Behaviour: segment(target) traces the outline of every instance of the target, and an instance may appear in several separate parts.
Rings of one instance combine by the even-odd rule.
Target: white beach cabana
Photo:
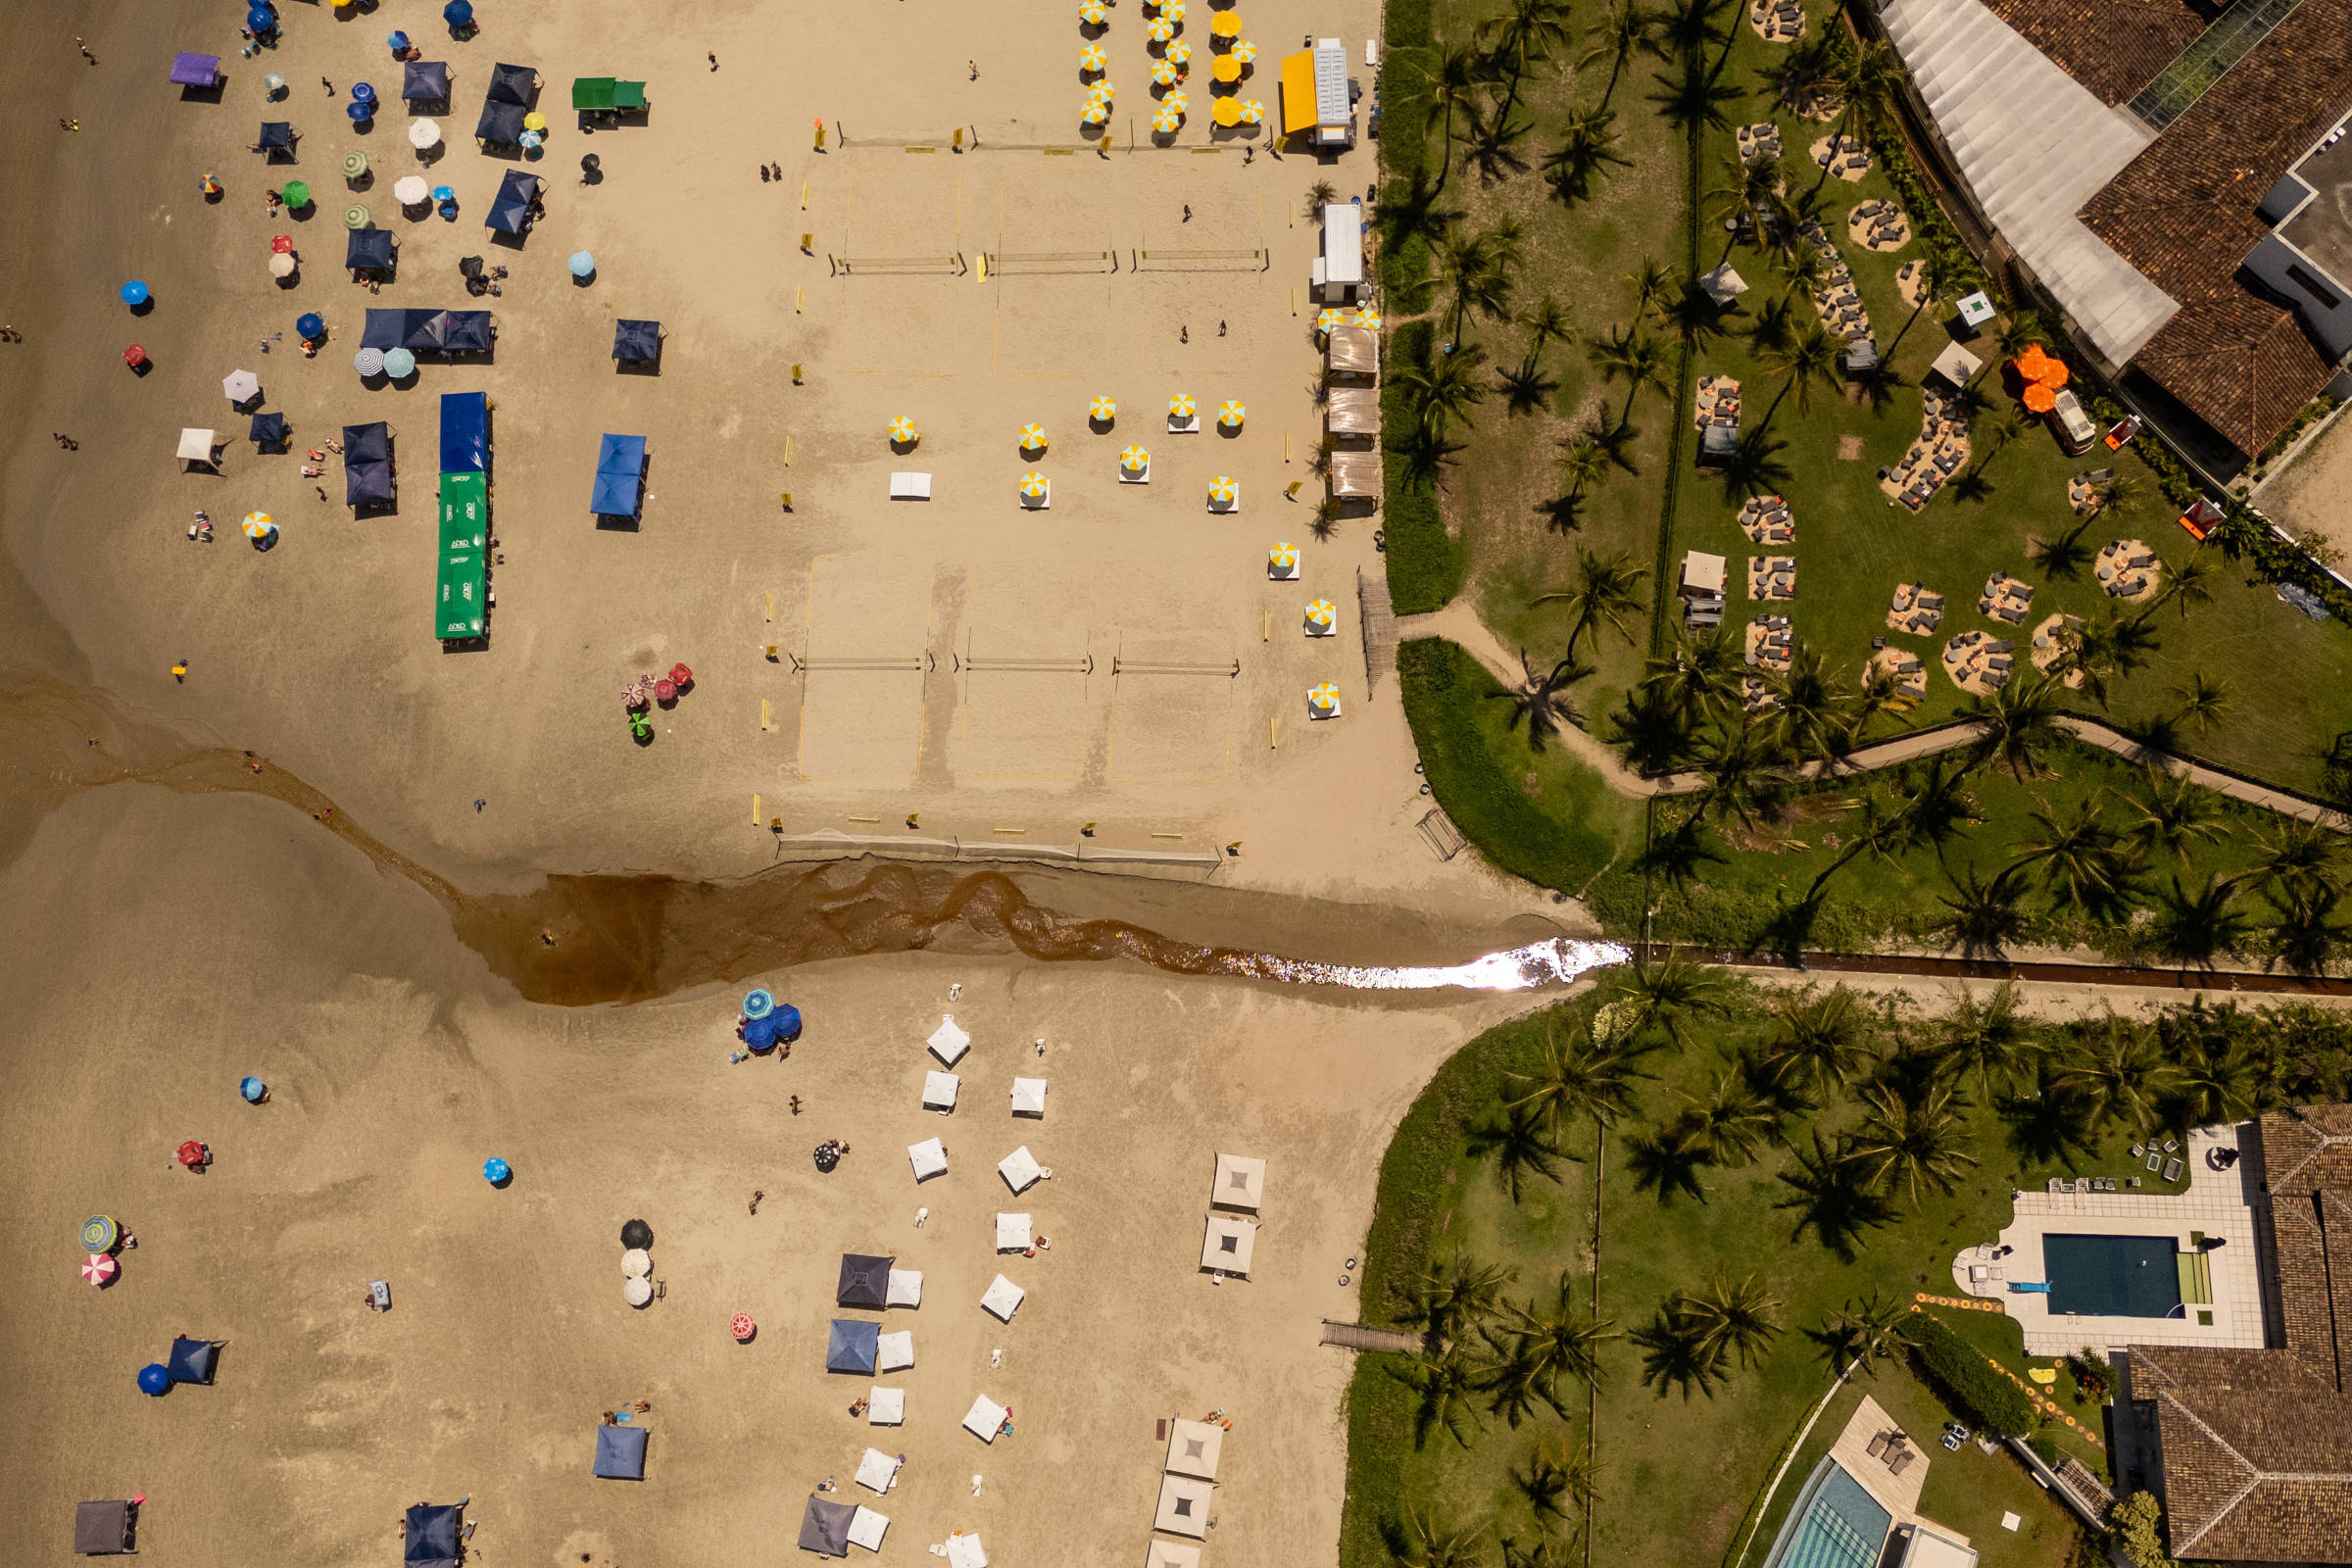
[[[1165,1475],[1163,1479],[1152,1528],[1171,1534],[1205,1539],[1214,1489],[1209,1482],[1187,1476]]]
[[[1327,333],[1327,361],[1329,368],[1346,373],[1366,376],[1376,375],[1378,360],[1378,335],[1368,328],[1352,324],[1334,324]]]
[[[1379,395],[1374,389],[1366,387],[1335,387],[1328,392],[1326,403],[1326,429],[1333,435],[1377,436],[1381,430]]]
[[[1223,1430],[1215,1424],[1180,1419],[1173,1420],[1164,1467],[1165,1472],[1214,1481],[1221,1452]]]
[[[992,1444],[1009,1413],[1008,1408],[990,1399],[985,1394],[977,1395],[961,1425],[985,1443]]]
[[[214,451],[220,444],[217,432],[211,428],[183,427],[179,436],[177,456],[181,461],[211,464],[214,460]]]
[[[935,1137],[907,1147],[907,1151],[914,1177],[919,1183],[946,1172],[948,1165],[944,1145],[939,1138]]]
[[[1245,1277],[1249,1275],[1257,1225],[1252,1221],[1221,1214],[1210,1214],[1207,1219],[1200,1263],[1201,1269]]]
[[[880,1494],[886,1494],[894,1483],[900,1463],[895,1456],[869,1446],[864,1451],[855,1476],[857,1483]]]
[[[943,1014],[942,1022],[927,1040],[928,1049],[946,1066],[952,1068],[969,1049],[971,1036],[957,1025],[952,1014]]]
[[[1048,1079],[1015,1077],[1012,1081],[1011,1094],[1011,1113],[1016,1116],[1027,1116],[1040,1118],[1044,1117]]]
[[[998,1251],[1026,1250],[1032,1246],[1031,1215],[1025,1212],[1018,1213],[999,1212],[996,1218],[996,1246]]]
[[[988,1568],[988,1562],[977,1532],[958,1532],[951,1535],[945,1544],[949,1568]]]
[[[1982,370],[1982,361],[1959,342],[1951,342],[1936,359],[1931,367],[1931,373],[1936,374],[1956,389],[1964,388]]]
[[[877,1553],[881,1548],[890,1521],[888,1517],[860,1504],[856,1507],[847,1535],[849,1543]]]
[[[1216,1155],[1211,1198],[1212,1206],[1255,1212],[1261,1207],[1264,1184],[1265,1160],[1260,1158],[1220,1153]]]
[[[1334,498],[1378,500],[1382,495],[1382,460],[1377,452],[1340,452],[1332,455],[1327,475],[1329,492]]]
[[[953,1110],[956,1102],[960,1081],[957,1075],[948,1072],[933,1070],[926,1072],[922,1094],[922,1108],[947,1111]]]
[[[919,1307],[923,1277],[922,1271],[890,1268],[885,1300],[886,1307]]]
[[[1044,1178],[1046,1173],[1024,1145],[1018,1148],[999,1162],[998,1168],[1002,1177],[1016,1196]]]
[[[902,1425],[905,1419],[906,1393],[904,1389],[888,1388],[877,1385],[870,1388],[868,1397],[868,1417],[870,1425]]]
[[[889,1372],[912,1367],[915,1363],[910,1331],[899,1331],[878,1336],[876,1351],[876,1372]]]
[[[1200,1546],[1191,1544],[1153,1539],[1150,1544],[1146,1568],[1200,1568],[1201,1558]]]
[[[1007,1324],[1025,1297],[1025,1290],[999,1273],[981,1299],[984,1309]]]

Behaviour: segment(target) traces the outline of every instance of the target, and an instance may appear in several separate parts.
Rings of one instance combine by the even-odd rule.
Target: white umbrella
[[[414,146],[419,150],[428,149],[441,141],[441,133],[436,122],[429,119],[416,119],[412,122],[408,131],[409,138]]]
[[[631,1277],[624,1280],[623,1293],[624,1300],[633,1307],[643,1308],[653,1299],[653,1290],[649,1281],[642,1277]]]
[[[396,181],[393,187],[394,197],[404,206],[420,205],[428,199],[429,189],[428,183],[422,176],[413,174]]]
[[[363,376],[371,376],[382,372],[384,368],[384,351],[371,347],[360,349],[354,358],[354,368]]]
[[[269,270],[273,277],[283,278],[292,275],[296,269],[296,259],[289,253],[273,253],[269,260]]]
[[[624,1251],[622,1262],[625,1277],[634,1279],[649,1276],[652,1264],[649,1252],[643,1249],[630,1249]]]
[[[242,404],[258,396],[262,388],[257,375],[248,370],[240,368],[233,371],[222,380],[222,387],[224,394],[232,404]]]

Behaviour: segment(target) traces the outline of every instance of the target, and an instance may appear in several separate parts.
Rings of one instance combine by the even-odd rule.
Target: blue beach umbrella
[[[275,18],[270,11],[261,6],[254,6],[248,13],[248,28],[257,33],[269,32],[275,24]]]
[[[454,187],[444,184],[435,186],[431,194],[433,202],[444,203],[454,201],[455,197]]]
[[[150,296],[148,285],[143,281],[134,279],[122,285],[120,292],[122,300],[128,305],[135,306],[146,303]]]
[[[384,373],[395,378],[404,377],[414,372],[416,365],[415,355],[406,348],[397,347],[384,352],[383,363]]]
[[[240,1095],[248,1103],[259,1104],[267,1095],[267,1088],[263,1080],[251,1075],[242,1078],[240,1085]]]
[[[85,1220],[80,1231],[80,1243],[85,1253],[98,1253],[111,1252],[120,1239],[119,1224],[111,1216],[95,1215]]]
[[[305,339],[314,339],[321,337],[325,334],[326,326],[321,317],[314,313],[304,315],[298,318],[297,325],[298,335]]]
[[[376,97],[375,90],[370,83],[363,80],[353,83],[350,94],[354,101],[362,103],[372,104]]]
[[[501,1157],[493,1156],[485,1161],[482,1172],[485,1180],[495,1186],[505,1184],[511,1177],[512,1171],[508,1162]]]
[[[592,254],[584,250],[572,254],[568,262],[569,272],[576,278],[585,278],[594,273],[596,265]]]
[[[799,1038],[802,1028],[802,1015],[796,1006],[786,1004],[777,1006],[771,1018],[777,1039],[789,1044]]]
[[[150,1363],[139,1371],[137,1378],[138,1386],[142,1392],[152,1396],[160,1396],[168,1393],[171,1387],[171,1377],[168,1369],[163,1363]]]
[[[445,22],[452,26],[463,26],[473,21],[473,10],[470,0],[449,0],[442,12]]]
[[[346,106],[347,115],[355,123],[368,122],[372,119],[373,107],[372,102],[355,101]]]
[[[387,47],[396,54],[404,52],[410,47],[411,40],[404,30],[394,30],[387,38]]]

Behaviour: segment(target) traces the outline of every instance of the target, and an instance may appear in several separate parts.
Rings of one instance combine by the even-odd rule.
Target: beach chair
[[[2181,1160],[2176,1158],[2168,1161],[2164,1173],[2164,1179],[2168,1182],[2174,1182],[2179,1181],[2183,1168]]]

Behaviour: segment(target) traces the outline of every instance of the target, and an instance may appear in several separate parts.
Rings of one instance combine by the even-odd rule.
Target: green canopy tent
[[[648,108],[644,82],[620,80],[611,77],[583,77],[574,79],[571,91],[572,108],[577,111],[624,114],[643,112]]]
[[[486,476],[478,472],[442,473],[439,485],[440,544],[445,551],[466,551],[478,555],[485,549],[487,541],[488,510],[486,498]]]

